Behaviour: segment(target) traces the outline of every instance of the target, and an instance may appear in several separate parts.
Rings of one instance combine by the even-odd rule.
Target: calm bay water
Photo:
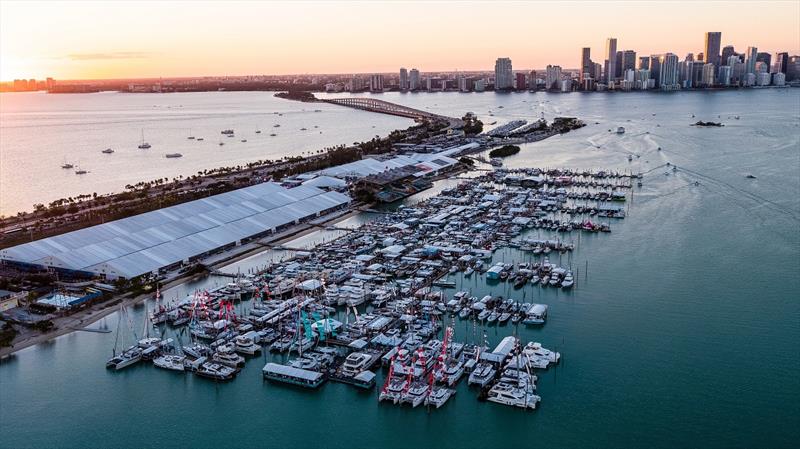
[[[455,397],[439,410],[430,412],[377,404],[377,390],[362,392],[342,384],[327,384],[313,393],[262,382],[260,372],[264,359],[251,360],[233,383],[220,385],[142,365],[115,374],[104,369],[115,335],[77,332],[23,351],[0,364],[0,447],[118,447],[253,446],[398,447],[586,447],[792,447],[800,438],[800,355],[797,344],[800,339],[800,175],[800,90],[615,95],[489,94],[386,94],[380,98],[455,116],[471,109],[487,121],[574,114],[590,124],[581,130],[525,146],[520,154],[506,159],[506,165],[618,169],[649,172],[629,200],[629,217],[612,223],[612,234],[581,237],[574,255],[561,261],[579,269],[577,288],[569,292],[533,287],[509,292],[505,283],[490,287],[477,278],[461,282],[464,288],[550,304],[549,322],[541,329],[519,329],[522,336],[563,352],[562,365],[540,375],[541,409],[531,413],[475,400],[476,393],[462,382]],[[169,298],[221,280],[208,279],[164,293]],[[486,328],[491,344],[513,331],[511,326]],[[229,269],[246,269],[267,263],[267,255],[250,258]],[[699,119],[725,122],[725,128],[695,128],[687,125]],[[472,327],[456,322],[456,339],[474,339]],[[520,260],[525,256],[511,249],[497,252],[495,259]],[[118,318],[113,315],[92,326],[115,329]],[[665,162],[677,164],[680,170],[666,174]],[[625,125],[622,137],[607,131]]]
[[[23,210],[31,210],[33,205],[81,194],[120,192],[126,185],[165,177],[190,176],[202,170],[226,166],[242,165],[252,161],[299,155],[326,147],[366,140],[412,124],[411,120],[322,104],[308,104],[275,98],[272,92],[222,92],[147,94],[103,93],[52,96],[44,93],[3,93],[0,99],[0,214],[11,215]],[[90,172],[84,176],[60,167],[65,161]],[[142,134],[152,148],[146,150],[138,149]],[[219,132],[233,128],[236,138],[227,138]],[[166,153],[182,153],[182,158],[165,159]],[[188,140],[188,136],[202,137],[204,141]],[[102,154],[107,147],[116,151],[112,154]]]

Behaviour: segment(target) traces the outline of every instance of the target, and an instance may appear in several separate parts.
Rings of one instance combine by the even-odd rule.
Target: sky
[[[688,52],[702,52],[705,31],[722,31],[722,45],[734,45],[739,53],[754,45],[761,51],[800,54],[800,1],[555,1],[521,2],[309,1],[281,2],[235,1],[116,1],[74,2],[65,0],[44,2],[0,0],[0,81],[21,78],[91,79],[276,74],[396,72],[400,66],[424,71],[491,70],[497,57],[511,57],[515,70],[541,68],[554,63],[566,68],[578,68],[581,47],[590,46],[593,60],[601,63],[606,37],[617,37],[619,50],[631,49],[642,55],[671,51],[682,57]]]

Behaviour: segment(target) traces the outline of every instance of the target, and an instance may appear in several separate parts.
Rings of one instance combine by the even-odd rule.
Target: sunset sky
[[[392,72],[403,66],[424,71],[492,69],[496,57],[510,56],[515,69],[541,68],[548,64],[577,68],[581,46],[591,46],[593,61],[601,61],[606,36],[618,37],[618,50],[632,49],[641,55],[671,51],[681,56],[702,51],[704,31],[722,31],[723,45],[733,44],[740,53],[752,44],[762,51],[800,53],[800,1],[614,2],[605,1],[543,2],[350,2],[336,1],[294,2],[68,2],[14,2],[2,0],[0,4],[0,79],[35,78],[78,79],[175,76],[317,73]]]

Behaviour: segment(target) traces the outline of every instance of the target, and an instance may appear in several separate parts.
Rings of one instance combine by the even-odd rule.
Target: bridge
[[[435,114],[382,100],[369,98],[355,97],[346,98],[324,99],[325,102],[353,108],[367,111],[387,114],[405,117],[413,119],[417,121],[432,120],[443,120],[449,122],[451,127],[460,127],[464,125],[461,119]]]

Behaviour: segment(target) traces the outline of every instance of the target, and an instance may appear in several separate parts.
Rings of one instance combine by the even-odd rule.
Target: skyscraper
[[[757,62],[757,58],[758,52],[757,47],[748,47],[745,57],[746,73],[755,73],[755,63]]]
[[[705,35],[705,45],[704,50],[705,62],[713,64],[715,68],[719,67],[720,63],[721,32],[707,32]]]
[[[513,88],[512,63],[510,58],[497,58],[495,66],[495,90],[505,90]]]
[[[523,72],[517,72],[515,78],[515,89],[518,90],[524,90],[527,88],[526,77],[525,73]]]
[[[592,62],[590,58],[590,51],[591,51],[589,47],[583,47],[581,55],[581,70],[580,77],[581,81],[587,76],[592,78]]]
[[[548,65],[546,68],[546,79],[545,81],[546,89],[560,89],[561,85],[561,67],[557,65]]]
[[[370,77],[370,91],[375,92],[383,92],[383,75],[379,74],[375,74]]]
[[[638,69],[641,70],[649,70],[650,68],[650,57],[648,56],[642,56],[638,58],[639,60],[639,64]]]
[[[608,38],[606,44],[605,76],[605,80],[607,84],[614,81],[616,66],[617,38]]]
[[[782,73],[787,74],[788,58],[788,53],[784,52],[775,53],[771,73]]]
[[[661,59],[662,55],[650,55],[650,73],[655,82],[655,87],[660,87],[660,77]]]
[[[408,72],[406,68],[400,68],[399,77],[399,89],[402,90],[407,90],[408,88]]]
[[[659,82],[660,88],[668,90],[673,89],[679,84],[678,67],[678,56],[671,53],[666,53],[659,58],[660,67],[659,78]]]
[[[771,61],[772,57],[770,53],[766,52],[758,52],[757,55],[756,61],[759,62],[763,62],[767,67],[767,72],[770,72],[769,68],[771,67]]]
[[[720,62],[722,65],[726,64],[729,59],[730,56],[732,56],[736,54],[734,46],[728,45],[723,48],[722,51]]]
[[[632,50],[625,50],[622,54],[622,67],[621,65],[623,75],[627,70],[634,70],[636,67],[636,52]]]
[[[415,91],[413,90],[418,90],[420,87],[420,73],[417,68],[412,68],[410,72],[409,87],[410,90]]]

